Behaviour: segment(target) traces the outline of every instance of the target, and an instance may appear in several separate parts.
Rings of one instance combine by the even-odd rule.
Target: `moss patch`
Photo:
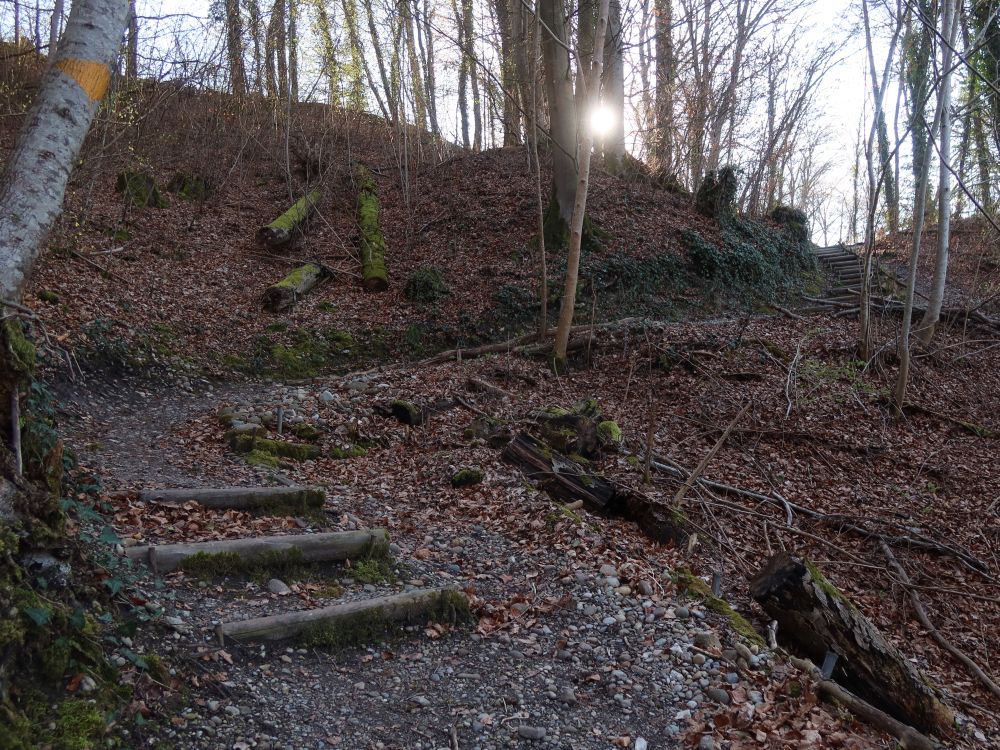
[[[183,172],[178,172],[171,178],[166,187],[167,191],[179,195],[182,199],[190,201],[204,201],[211,193],[210,185],[207,179],[203,177]]]
[[[222,577],[247,576],[256,579],[261,578],[273,571],[293,569],[305,565],[300,548],[293,547],[286,550],[270,550],[258,555],[244,557],[232,552],[208,553],[200,552],[183,560],[180,566],[183,571],[200,579],[209,580]]]
[[[384,639],[401,636],[407,626],[436,622],[458,625],[472,622],[472,617],[467,598],[458,592],[442,590],[433,605],[418,616],[402,621],[391,621],[379,610],[362,611],[337,623],[320,623],[309,628],[298,637],[302,646],[328,648],[336,650],[373,643]]]
[[[481,483],[484,477],[482,470],[478,468],[463,468],[456,472],[451,479],[452,487],[459,488],[471,486]]]
[[[673,579],[679,590],[683,591],[688,595],[702,600],[706,607],[729,620],[732,627],[735,631],[749,641],[764,646],[764,640],[747,619],[733,608],[724,600],[714,595],[708,584],[685,568],[679,568],[674,572]]]
[[[319,457],[320,453],[319,447],[309,444],[292,443],[236,433],[230,433],[229,437],[232,450],[237,453],[248,454],[255,452],[298,461],[311,460]]]
[[[346,448],[336,447],[336,446],[330,449],[330,457],[339,460],[350,458],[359,457],[367,455],[368,451],[366,448],[357,445],[353,445]]]
[[[302,197],[276,219],[268,225],[268,228],[282,234],[288,235],[301,226],[312,212],[322,196],[321,190],[313,190]]]
[[[433,265],[416,270],[407,280],[404,290],[405,297],[412,302],[422,304],[433,304],[445,297],[450,293],[441,270]]]
[[[380,225],[380,207],[375,180],[367,167],[360,163],[355,166],[355,180],[358,192],[356,218],[359,234],[360,252],[362,264],[362,282],[365,289],[371,291],[381,291],[388,288],[387,270],[385,262],[386,246]]]
[[[160,193],[152,176],[143,172],[133,171],[125,171],[118,175],[116,183],[116,191],[122,195],[128,203],[136,207],[146,207],[163,208],[167,206],[167,202]]]

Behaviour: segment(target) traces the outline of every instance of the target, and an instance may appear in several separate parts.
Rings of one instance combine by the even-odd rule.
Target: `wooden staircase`
[[[824,296],[831,301],[842,302],[850,302],[857,298],[861,286],[863,270],[862,260],[856,252],[863,246],[859,245],[848,246],[841,244],[829,247],[817,247],[814,251],[824,272],[829,280]]]

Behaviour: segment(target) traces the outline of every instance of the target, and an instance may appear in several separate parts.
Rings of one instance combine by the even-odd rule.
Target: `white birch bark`
[[[944,0],[942,7],[942,33],[947,42],[943,45],[940,93],[942,104],[941,118],[939,126],[939,198],[938,245],[931,291],[927,309],[918,326],[918,337],[924,345],[929,344],[939,321],[946,288],[950,241],[951,185],[951,71],[956,32],[958,26],[955,0]]]
[[[566,280],[554,345],[554,365],[557,372],[565,367],[569,337],[575,306],[583,228],[589,183],[590,165],[594,142],[593,130],[589,125],[589,113],[584,113],[583,122],[588,124],[582,127],[579,149],[579,175],[570,227],[570,239],[568,251]],[[598,105],[604,58],[603,52],[609,13],[609,0],[601,0],[596,33],[593,47],[596,51],[590,57],[588,70],[582,71],[587,90],[587,106],[592,108]]]
[[[0,182],[0,299],[15,302],[20,301],[26,280],[39,253],[48,230],[60,211],[68,179],[96,110],[110,79],[109,63],[120,45],[128,8],[128,0],[74,0],[60,46],[46,74],[37,100],[26,120]]]

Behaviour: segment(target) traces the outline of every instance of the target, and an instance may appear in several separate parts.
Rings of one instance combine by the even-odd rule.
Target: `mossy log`
[[[307,563],[337,561],[360,558],[374,548],[385,548],[388,544],[388,535],[384,529],[291,535],[281,535],[202,542],[163,545],[137,546],[126,549],[126,555],[131,559],[148,563],[154,572],[161,574],[173,571],[181,567],[186,559],[199,555],[234,555],[249,566],[257,562],[276,559],[276,553],[293,553],[297,562]]]
[[[610,482],[602,477],[588,473],[579,463],[553,450],[528,434],[520,433],[505,448],[502,455],[504,460],[519,467],[524,474],[555,498],[569,502],[580,500],[590,510],[604,515],[622,517],[636,522],[644,533],[656,541],[681,543],[687,537],[685,517],[681,513],[663,504]]]
[[[280,281],[270,286],[264,293],[263,301],[265,309],[271,312],[281,312],[291,309],[298,300],[325,278],[325,273],[322,267],[313,263],[308,263],[297,268]]]
[[[322,508],[326,498],[325,490],[317,487],[291,486],[293,487],[236,487],[209,489],[205,488],[181,489],[147,490],[140,493],[140,499],[147,502],[160,502],[177,505],[192,501],[206,507],[219,509],[256,510],[265,511],[272,508],[279,509],[298,507],[305,510]]]
[[[360,252],[362,267],[362,284],[366,291],[385,291],[388,287],[387,271],[385,263],[386,246],[380,223],[380,207],[377,191],[377,186],[369,169],[365,165],[358,163],[355,168],[355,181],[358,192],[356,218],[359,236]]]
[[[345,646],[358,644],[379,638],[401,626],[432,621],[460,621],[468,618],[468,600],[462,592],[454,589],[425,589],[340,604],[318,609],[289,612],[276,615],[220,624],[216,631],[220,644],[225,645],[227,641],[277,641],[299,638],[314,645]]]
[[[925,731],[947,733],[954,723],[954,715],[939,699],[923,674],[912,665],[900,651],[807,560],[785,551],[773,556],[764,567],[750,582],[750,594],[779,625],[778,636],[815,663],[821,663],[828,649],[840,655],[833,677],[854,693],[903,722]]]
[[[322,195],[321,190],[313,190],[302,197],[280,216],[268,225],[259,229],[257,236],[258,242],[269,249],[275,249],[288,245],[302,233],[305,224],[317,206]]]
[[[240,434],[231,431],[229,435],[230,445],[235,453],[246,454],[255,451],[270,454],[274,456],[299,461],[317,459],[321,453],[319,446],[262,438],[254,435]]]

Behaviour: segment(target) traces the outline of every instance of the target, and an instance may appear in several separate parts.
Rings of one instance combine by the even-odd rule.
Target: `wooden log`
[[[377,191],[377,186],[370,171],[365,165],[358,163],[355,168],[355,181],[358,192],[356,218],[359,236],[360,252],[362,267],[362,282],[364,290],[373,292],[386,290],[388,286],[387,272],[385,262],[386,245],[380,224],[380,207]]]
[[[779,625],[779,636],[812,661],[821,664],[828,649],[837,652],[839,659],[833,677],[852,692],[901,721],[925,731],[945,733],[954,725],[954,715],[939,699],[925,678],[879,630],[804,558],[782,551],[771,558],[765,566],[750,582],[750,594]]]
[[[256,510],[299,508],[306,510],[322,508],[325,501],[325,491],[317,487],[290,486],[292,487],[241,487],[144,490],[140,494],[140,499],[147,502],[160,502],[177,505],[191,501],[206,507],[221,509]]]
[[[366,529],[355,531],[270,536],[178,544],[139,546],[127,548],[126,555],[131,559],[148,563],[155,573],[165,573],[173,571],[182,566],[185,560],[196,555],[235,555],[250,565],[277,553],[290,552],[296,561],[307,563],[335,561],[358,558],[373,550],[384,549],[388,543],[388,536],[385,529]]]
[[[684,515],[669,507],[587,471],[578,463],[551,449],[530,435],[520,432],[506,447],[502,454],[503,459],[519,467],[524,474],[555,498],[570,503],[580,500],[587,509],[604,515],[623,517],[636,522],[644,533],[659,542],[682,542],[686,537]]]
[[[257,235],[258,242],[267,248],[273,250],[287,245],[300,236],[306,222],[313,212],[323,194],[317,189],[306,194],[270,224],[259,229]]]
[[[297,268],[280,281],[272,285],[265,291],[263,299],[264,308],[271,312],[281,312],[292,308],[298,300],[325,278],[325,274],[321,266],[313,263],[308,263]]]
[[[227,640],[242,641],[277,641],[298,637],[310,645],[344,646],[355,645],[381,637],[393,629],[404,625],[435,621],[460,622],[469,618],[468,600],[462,592],[454,589],[426,589],[406,592],[365,600],[354,601],[318,609],[296,611],[246,620],[223,623],[215,629],[220,644],[224,646]]]

